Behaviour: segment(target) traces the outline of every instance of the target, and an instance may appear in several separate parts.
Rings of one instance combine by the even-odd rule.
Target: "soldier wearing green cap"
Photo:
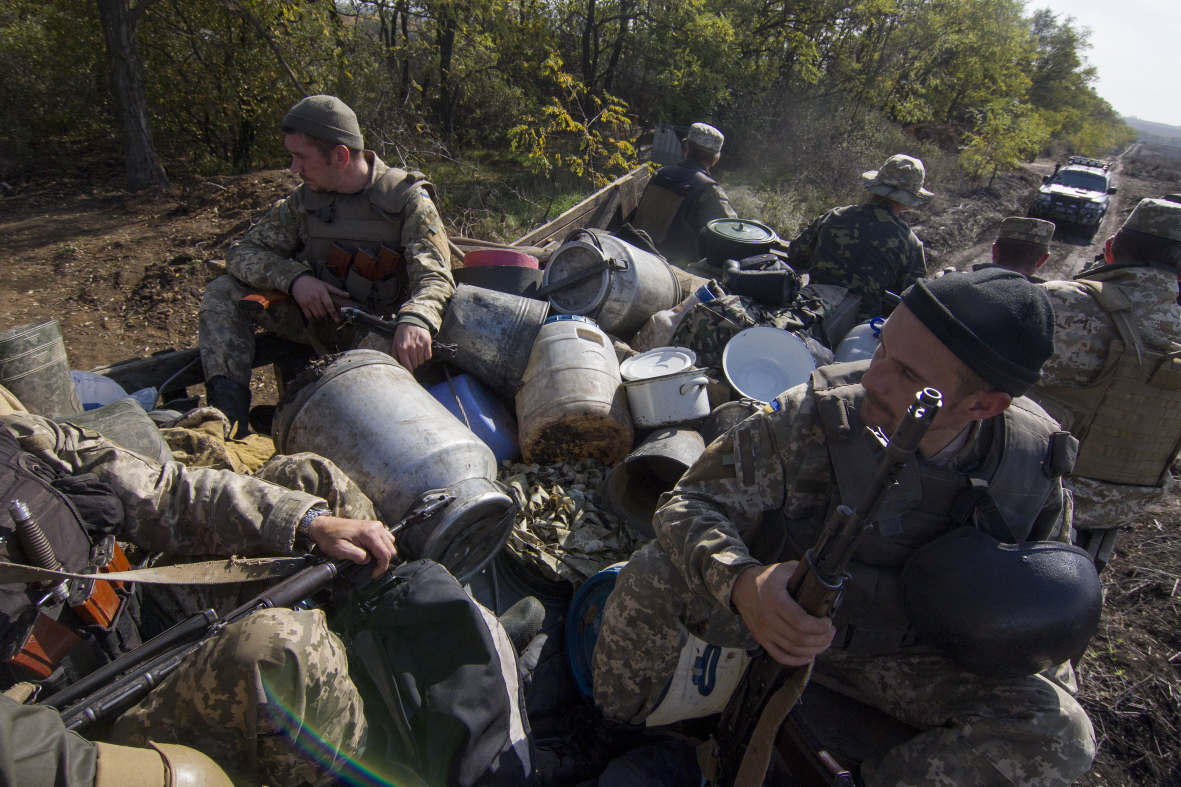
[[[200,310],[200,344],[209,404],[222,410],[244,434],[249,404],[255,329],[262,327],[296,341],[310,344],[309,323],[320,333],[341,321],[334,299],[354,299],[372,312],[393,316],[398,326],[389,352],[410,371],[431,357],[431,337],[437,331],[454,288],[447,236],[433,198],[433,188],[422,174],[389,167],[365,146],[356,114],[337,97],[316,94],[297,103],[282,120],[281,128],[291,159],[290,169],[303,181],[290,196],[276,203],[263,218],[230,246],[226,260],[228,273],[208,285]],[[295,302],[278,303],[263,311],[243,311],[238,305],[247,295],[267,289],[289,294]],[[363,252],[377,255],[387,246],[383,263],[361,264]]]
[[[901,154],[890,157],[880,169],[863,172],[862,181],[871,198],[864,204],[834,208],[813,221],[789,246],[789,263],[799,272],[808,271],[811,283],[842,286],[862,298],[859,317],[863,321],[882,315],[882,294],[887,291],[898,294],[926,274],[923,244],[900,216],[903,211],[917,206],[933,195],[924,187],[925,169],[922,160]]]
[[[710,170],[720,159],[724,136],[717,128],[704,123],[694,123],[682,143],[684,161],[660,168],[650,180],[630,220],[632,226],[647,233],[661,254],[672,263],[683,267],[701,260],[698,242],[701,229],[711,220],[737,217],[724,190],[710,175]]]
[[[1145,506],[1161,498],[1171,480],[1169,469],[1181,446],[1181,315],[1178,310],[1178,274],[1181,269],[1181,204],[1153,198],[1142,200],[1117,232],[1105,242],[1104,263],[1085,270],[1072,280],[1043,283],[1055,311],[1056,335],[1054,355],[1046,365],[1034,394],[1082,443],[1077,464],[1066,484],[1074,494],[1076,539],[1104,564],[1114,544],[1116,529],[1135,521]]]

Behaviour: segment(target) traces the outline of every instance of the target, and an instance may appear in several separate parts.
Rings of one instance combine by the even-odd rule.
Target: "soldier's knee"
[[[1095,758],[1097,749],[1095,733],[1093,726],[1083,707],[1068,694],[1055,686],[1062,700],[1057,715],[1055,740],[1052,745],[1059,751],[1064,762],[1061,769],[1066,784],[1072,783],[1089,770]]]
[[[236,316],[240,314],[238,307],[238,300],[254,291],[232,276],[227,274],[218,277],[208,284],[204,291],[200,308],[200,312],[212,312],[228,316]]]

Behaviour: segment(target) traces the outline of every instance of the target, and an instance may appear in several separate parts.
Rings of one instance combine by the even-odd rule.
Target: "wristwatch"
[[[330,511],[321,507],[314,507],[306,512],[296,527],[295,531],[293,547],[306,552],[312,550],[316,545],[314,541],[310,538],[310,528],[312,523],[318,516],[331,515]]]

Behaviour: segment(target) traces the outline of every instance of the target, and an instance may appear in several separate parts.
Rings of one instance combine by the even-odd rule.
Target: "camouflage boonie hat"
[[[1125,222],[1122,228],[1181,242],[1181,204],[1162,199],[1146,198],[1139,203]]]
[[[328,95],[314,95],[305,98],[292,107],[282,120],[281,127],[294,129],[317,139],[345,146],[353,150],[360,150],[364,148],[363,138],[356,115],[353,110],[338,98]]]
[[[864,172],[861,176],[866,189],[871,192],[910,207],[915,206],[934,195],[923,187],[925,176],[925,168],[922,161],[910,156],[900,154],[890,157],[880,169]]]
[[[1034,218],[1018,217],[1008,217],[1003,220],[998,231],[997,239],[1014,239],[1049,246],[1055,230],[1055,224],[1049,221]]]
[[[724,140],[724,135],[719,130],[712,126],[704,123],[694,123],[690,128],[688,135],[688,140],[706,149],[716,153],[721,151]]]

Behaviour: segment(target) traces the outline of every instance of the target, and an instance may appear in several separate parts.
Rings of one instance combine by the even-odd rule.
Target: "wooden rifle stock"
[[[839,603],[846,575],[845,570],[865,532],[901,471],[915,454],[942,402],[942,393],[930,387],[920,391],[885,447],[885,454],[870,485],[855,509],[841,504],[829,517],[815,544],[803,556],[788,583],[788,591],[804,610],[816,617],[830,617]],[[790,672],[761,651],[752,661],[722,715],[718,728],[717,750],[719,763],[718,785],[733,787],[750,740],[773,696],[784,684]]]

